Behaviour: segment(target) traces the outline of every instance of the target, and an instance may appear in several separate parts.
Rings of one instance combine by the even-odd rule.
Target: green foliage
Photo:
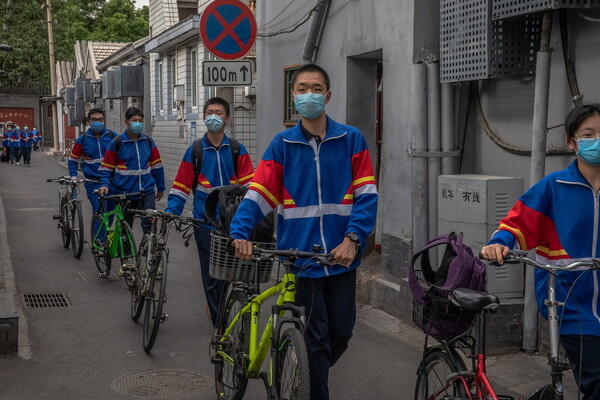
[[[148,7],[136,11],[133,0],[51,0],[52,7],[54,52],[56,61],[70,61],[74,59],[74,46],[77,41],[85,40],[115,42],[131,42],[148,35]],[[8,74],[0,79],[1,85],[29,85],[41,83],[48,87],[50,80],[49,51],[46,0],[0,0],[0,43],[11,45],[15,51],[8,53],[0,52],[0,68]]]

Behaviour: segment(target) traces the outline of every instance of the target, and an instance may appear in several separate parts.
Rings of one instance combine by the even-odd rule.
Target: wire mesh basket
[[[424,305],[413,298],[413,322],[427,334],[439,339],[450,340],[472,329],[476,313],[472,311],[465,310],[453,304],[450,300],[452,292],[444,290],[440,290],[423,279],[422,271],[415,271],[419,282],[426,293],[426,302]]]
[[[258,264],[252,260],[243,260],[227,252],[226,249],[228,238],[222,236],[214,230],[211,234],[211,245],[209,261],[209,275],[216,279],[231,281],[255,282],[255,269],[257,265],[259,269],[258,274],[258,282],[264,283],[269,281],[274,261],[270,260],[262,261]],[[263,243],[253,242],[264,249],[275,249],[275,243]]]

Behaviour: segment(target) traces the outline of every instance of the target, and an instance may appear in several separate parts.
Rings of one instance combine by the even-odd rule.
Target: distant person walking
[[[22,130],[20,134],[20,138],[21,150],[23,157],[23,164],[29,167],[31,166],[31,152],[33,147],[33,143],[35,138],[33,133],[29,129],[28,125],[25,125]]]

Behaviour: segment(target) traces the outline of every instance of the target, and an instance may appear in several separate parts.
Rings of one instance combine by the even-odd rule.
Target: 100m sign
[[[217,61],[207,60],[203,62],[203,69],[202,80],[203,86],[248,86],[252,84],[252,62],[248,60],[236,61]]]

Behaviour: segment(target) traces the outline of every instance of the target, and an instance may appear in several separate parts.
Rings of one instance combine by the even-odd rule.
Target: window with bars
[[[297,64],[284,67],[284,85],[283,83],[284,91],[284,116],[283,121],[284,125],[289,126],[297,124],[299,120],[299,116],[295,109],[291,93],[292,89],[291,82],[292,77],[295,71],[301,67],[301,64]]]

